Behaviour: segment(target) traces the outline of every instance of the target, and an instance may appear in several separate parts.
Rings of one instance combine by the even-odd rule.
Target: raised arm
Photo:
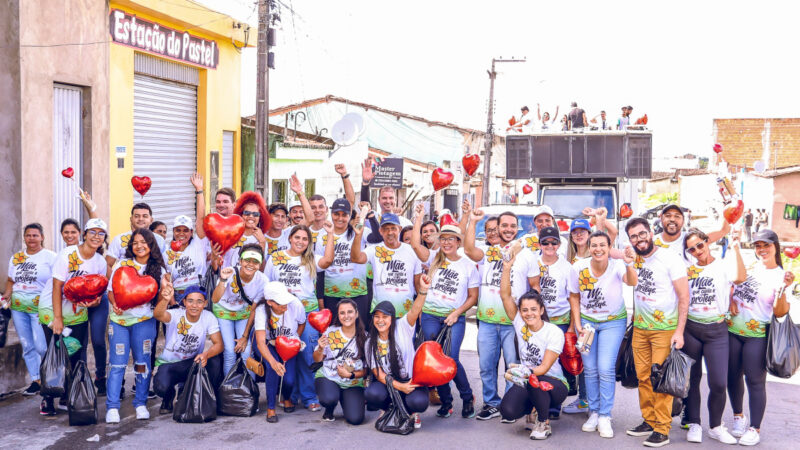
[[[218,282],[217,283],[212,294],[212,303],[218,303],[224,293],[226,288],[226,284],[227,280],[234,275],[234,269],[231,267],[226,267],[221,269]]]
[[[311,209],[310,204],[308,200],[305,195],[303,187],[296,174],[291,175],[290,182],[290,187],[292,191],[296,194],[302,206],[304,217],[303,225],[310,226],[313,222],[313,213]]]
[[[368,260],[366,253],[362,250],[361,245],[364,228],[363,226],[358,226],[354,228],[355,232],[353,243],[351,246],[350,258],[353,263],[361,264],[365,264]]]
[[[719,230],[707,233],[709,243],[715,242],[721,239],[730,232],[731,225],[727,221],[723,219]]]
[[[630,245],[627,245],[623,253],[623,261],[626,267],[626,271],[623,277],[623,282],[627,285],[632,287],[638,285],[638,271],[634,268],[633,263],[635,259],[635,253]]]
[[[166,273],[162,275],[161,286],[161,291],[159,295],[158,302],[154,310],[153,315],[154,318],[163,323],[167,323],[171,321],[171,314],[168,312],[167,307],[174,299],[174,289],[172,284],[170,275]]]
[[[92,201],[91,196],[87,191],[82,191],[81,189],[80,198],[82,203],[90,219],[97,218],[99,217],[96,211],[98,206]]]
[[[424,206],[420,203],[415,208],[415,212],[414,223],[411,236],[411,245],[416,255],[423,263],[427,263],[430,257],[430,250],[423,245],[421,239],[421,233],[422,223],[424,219]]]
[[[557,104],[555,111],[555,113],[552,117],[551,123],[555,123],[558,119],[559,111],[559,107]]]
[[[206,215],[204,191],[203,190],[203,176],[196,172],[191,175],[190,181],[195,190],[196,214],[195,232],[200,240],[201,239],[205,238],[205,232],[203,228],[203,221]]]
[[[740,252],[739,235],[735,235],[733,240],[732,245],[736,259],[736,277],[732,282],[737,285],[742,283],[746,280],[747,276],[746,269],[742,256]]]
[[[374,173],[372,169],[372,158],[368,157],[361,165],[362,171],[362,183],[360,193],[360,201],[370,202],[370,185],[371,181],[374,177]]]
[[[351,205],[355,205],[355,195],[350,176],[344,164],[335,164],[335,170],[341,177],[345,194],[345,198],[349,201]]]
[[[465,212],[462,221],[467,221],[469,222],[465,236],[464,245],[464,252],[472,261],[477,262],[481,261],[484,256],[484,252],[476,247],[475,244],[476,228],[478,223],[484,215],[484,212],[480,209]],[[468,203],[465,199],[464,203],[468,205]]]
[[[326,244],[323,255],[318,262],[319,267],[323,269],[327,269],[333,263],[335,255],[334,246],[335,248],[335,235],[334,228],[331,222],[325,221],[323,227],[327,234],[327,239]],[[356,248],[356,245],[351,246]],[[354,239],[354,244],[356,242]]]
[[[500,293],[504,308],[508,317],[513,320],[516,316],[518,308],[517,309],[516,299],[513,297],[511,287],[511,271],[515,258],[515,257],[508,261],[503,261],[503,268],[500,285]]]
[[[537,116],[539,121],[543,120],[540,112],[540,105],[541,104],[537,103]]]

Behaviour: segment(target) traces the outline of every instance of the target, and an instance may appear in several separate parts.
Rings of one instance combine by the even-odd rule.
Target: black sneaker
[[[159,410],[159,414],[171,414],[173,411],[173,402],[166,399],[163,399]]]
[[[453,412],[452,404],[450,403],[442,403],[442,404],[436,413],[438,417],[446,418],[451,416]]]
[[[626,430],[626,433],[631,436],[648,436],[655,431],[653,429],[647,422],[642,422],[641,424],[634,428]]]
[[[680,428],[686,430],[688,430],[690,424],[687,418],[686,409],[684,408],[681,413],[681,421]]]
[[[482,409],[477,415],[477,420],[489,420],[496,417],[500,417],[500,412],[496,407],[489,405],[483,405]]]
[[[56,416],[56,411],[54,407],[54,403],[52,398],[45,398],[41,400],[40,409],[40,415],[47,416]]]
[[[474,397],[473,399],[465,402],[463,402],[462,409],[462,418],[471,418],[475,416],[476,412],[475,413],[474,402]]]
[[[40,384],[34,381],[31,384],[23,393],[24,396],[31,396],[37,394],[40,390],[41,389]]]
[[[148,392],[148,399],[153,399],[157,397],[157,394],[153,391],[155,390],[150,389]]]
[[[669,436],[653,431],[650,435],[644,442],[643,445],[650,447],[661,447],[665,445],[669,444]]]
[[[327,422],[331,422],[335,421],[335,418],[332,410],[330,410],[330,411],[326,408],[323,414],[322,419],[322,420]]]
[[[106,379],[104,378],[97,378],[94,383],[96,390],[96,394],[98,397],[102,396],[106,396]]]

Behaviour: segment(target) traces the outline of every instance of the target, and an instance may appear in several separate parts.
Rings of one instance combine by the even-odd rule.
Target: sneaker
[[[653,431],[648,438],[644,441],[643,445],[650,447],[661,447],[666,445],[670,443],[668,436],[655,431]]]
[[[680,428],[686,430],[690,429],[690,424],[687,418],[687,415],[686,408],[684,408],[681,413],[681,421]]]
[[[609,439],[614,437],[613,429],[611,423],[611,417],[605,416],[598,419],[597,427],[600,437]]]
[[[422,425],[421,421],[421,417],[419,413],[415,413],[411,416],[413,416],[414,424],[414,429],[420,429]]]
[[[730,431],[731,435],[738,438],[743,436],[747,430],[748,426],[748,417],[743,415],[741,416],[734,415],[733,424],[732,428]]]
[[[588,404],[585,400],[577,399],[571,403],[565,406],[562,410],[563,413],[569,414],[588,413],[589,411]]]
[[[318,403],[312,403],[307,406],[307,409],[312,412],[317,412],[321,410],[322,409],[320,404]]]
[[[331,422],[335,421],[333,411],[328,411],[327,408],[323,414],[322,419],[322,420],[326,422]]]
[[[708,433],[711,438],[719,441],[725,444],[737,444],[737,439],[730,434],[724,424],[720,424],[720,425],[714,428],[709,429]]]
[[[597,430],[599,418],[599,414],[596,412],[592,412],[589,417],[584,423],[581,428],[582,432],[593,432]]]
[[[545,422],[537,422],[533,428],[530,435],[530,439],[537,440],[543,440],[548,438],[551,434],[551,427],[549,423]]]
[[[690,423],[686,439],[689,442],[698,443],[702,443],[702,426],[693,422],[691,425]]]
[[[535,408],[531,413],[526,416],[526,422],[525,429],[528,430],[533,430],[538,422],[538,416],[535,410]]]
[[[48,398],[44,398],[41,402],[40,407],[40,415],[47,416],[55,416],[56,412],[55,408],[53,404],[53,400]]]
[[[57,409],[61,411],[68,411],[68,399],[65,397],[61,397],[58,402],[58,404]]]
[[[39,383],[34,381],[31,384],[25,391],[22,392],[23,396],[32,396],[38,393],[39,392],[41,388]]]
[[[500,417],[500,412],[496,407],[489,405],[483,405],[482,410],[477,414],[476,418],[479,420],[489,420],[496,417]]]
[[[106,379],[104,378],[97,378],[94,383],[96,390],[96,394],[98,397],[102,396],[106,396]]]
[[[502,418],[500,422],[500,423],[505,424],[511,424],[515,423],[517,419],[510,419]]]
[[[105,422],[108,424],[116,424],[120,422],[119,410],[117,409],[109,409],[106,414]]]
[[[637,437],[644,436],[648,436],[655,431],[653,429],[647,422],[642,422],[641,424],[634,428],[626,430],[626,434]]]
[[[140,405],[135,408],[136,414],[136,419],[139,420],[148,420],[150,419],[150,415],[148,410],[146,406],[144,405]]]
[[[171,414],[173,411],[173,402],[169,400],[165,399],[163,399],[159,410],[159,414],[163,415],[164,414]]]
[[[474,396],[473,399],[465,402],[463,402],[461,416],[462,414],[462,418],[470,418],[475,417],[476,414],[474,406]]]
[[[452,404],[443,403],[437,411],[436,413],[438,417],[440,417],[445,418],[450,417],[453,412]]]
[[[148,392],[148,399],[153,399],[159,396],[153,391],[155,390],[150,389]]]
[[[739,440],[738,443],[739,445],[748,446],[754,446],[760,442],[760,432],[753,427],[748,427],[747,431],[744,434]]]

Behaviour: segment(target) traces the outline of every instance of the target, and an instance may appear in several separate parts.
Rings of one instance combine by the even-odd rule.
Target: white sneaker
[[[551,427],[549,423],[543,422],[537,422],[533,428],[530,435],[530,439],[537,440],[542,440],[547,439],[547,437],[551,435]]]
[[[416,429],[420,429],[422,425],[421,421],[421,417],[419,413],[415,413],[411,416],[413,416],[414,424],[414,428]]]
[[[754,446],[760,442],[760,433],[753,427],[748,427],[747,431],[744,434],[739,440],[738,443],[739,445],[750,446]]]
[[[146,406],[145,405],[141,405],[141,406],[136,407],[135,412],[136,410],[136,419],[141,420],[148,420],[150,419],[150,415],[148,410]]]
[[[614,437],[614,433],[613,429],[611,425],[611,418],[607,416],[603,416],[598,418],[597,425],[597,429],[599,433],[602,438],[609,438],[609,439]]]
[[[724,424],[721,424],[717,427],[709,429],[708,433],[711,438],[719,441],[725,444],[737,444],[737,439],[730,434]]]
[[[582,431],[587,432],[593,432],[597,430],[599,420],[599,416],[597,412],[592,412],[589,417],[582,426]]]
[[[533,430],[538,422],[538,416],[535,410],[535,408],[531,413],[526,416],[526,422],[525,429],[528,430]]]
[[[702,426],[698,424],[690,423],[686,439],[689,442],[698,443],[702,443]]]
[[[748,420],[747,416],[741,415],[743,416],[738,416],[734,415],[733,424],[732,428],[730,431],[731,435],[738,438],[743,436],[747,430],[748,424]]]
[[[119,410],[117,409],[109,409],[106,414],[105,422],[109,424],[115,424],[120,422]]]

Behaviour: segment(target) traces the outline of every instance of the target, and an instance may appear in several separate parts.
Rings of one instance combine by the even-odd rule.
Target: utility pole
[[[258,8],[259,18],[257,48],[257,87],[256,124],[255,134],[256,144],[254,183],[255,191],[261,193],[267,203],[270,204],[269,189],[269,116],[269,41],[271,16],[270,11],[270,0],[258,0]]]
[[[502,59],[502,57],[499,59],[493,58],[492,61],[491,71],[487,71],[490,79],[490,87],[486,136],[485,137],[485,145],[484,168],[482,187],[482,197],[481,206],[488,206],[490,197],[490,185],[491,157],[494,134],[493,130],[494,94],[494,84],[497,74],[495,67],[495,63],[512,62],[525,62],[525,59]]]

